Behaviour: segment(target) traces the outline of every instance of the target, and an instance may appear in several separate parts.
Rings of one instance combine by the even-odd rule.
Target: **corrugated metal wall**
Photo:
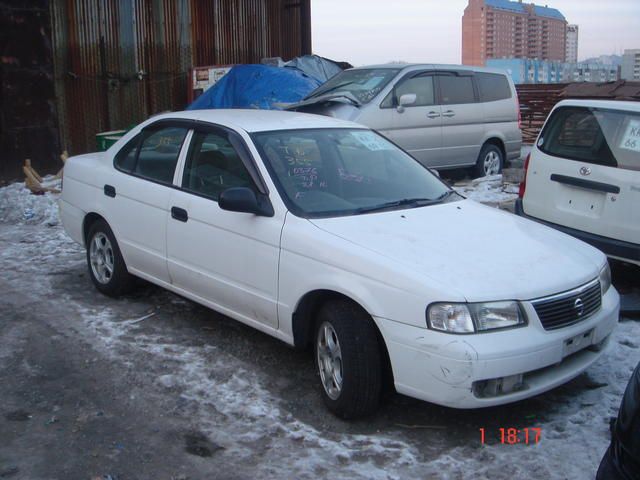
[[[50,14],[48,0],[0,0],[0,183],[22,177],[21,167],[27,157],[31,159],[37,171],[60,166],[56,107],[53,74],[53,54],[50,41]]]
[[[125,128],[161,111],[182,109],[186,106],[188,74],[191,67],[201,65],[255,63],[264,57],[280,56],[286,59],[310,52],[309,0],[51,0],[51,13],[55,77],[61,145],[73,154],[95,150],[95,133]]]

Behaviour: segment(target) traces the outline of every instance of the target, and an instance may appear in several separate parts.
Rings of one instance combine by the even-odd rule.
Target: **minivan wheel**
[[[92,224],[87,235],[86,250],[88,267],[90,276],[95,286],[100,292],[109,296],[116,297],[130,290],[134,283],[134,277],[129,274],[114,235],[107,223],[103,220],[99,220]]]
[[[382,386],[382,361],[375,328],[370,317],[356,305],[344,300],[328,301],[318,312],[315,340],[315,359],[321,382],[323,399],[329,410],[343,419],[351,419],[363,417],[374,413],[378,408]]]
[[[475,167],[475,177],[481,177],[500,174],[503,167],[504,161],[502,152],[500,148],[492,144],[485,144],[481,150]]]

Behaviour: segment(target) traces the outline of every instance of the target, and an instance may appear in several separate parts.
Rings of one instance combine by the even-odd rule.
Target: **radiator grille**
[[[531,302],[543,326],[547,330],[552,330],[568,326],[582,321],[588,318],[600,309],[602,300],[601,297],[601,288],[598,280],[595,280],[574,290],[555,295],[534,300]]]

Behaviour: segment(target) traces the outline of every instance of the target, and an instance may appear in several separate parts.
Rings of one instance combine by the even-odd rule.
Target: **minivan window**
[[[359,129],[308,129],[254,133],[252,137],[285,203],[294,214],[305,217],[324,217],[359,214],[388,209],[419,207],[460,198],[426,168],[386,139],[371,130]]]
[[[509,83],[505,75],[500,74],[476,72],[475,77],[479,88],[480,98],[480,102],[490,102],[512,98],[512,93]]]
[[[640,114],[614,110],[583,107],[560,107],[554,111],[538,140],[538,149],[550,155],[593,164],[615,167],[631,170],[640,171]]]
[[[309,94],[305,100],[324,95],[329,95],[334,96],[345,95],[350,97],[362,104],[370,102],[398,73],[401,69],[389,68],[382,68],[378,69],[358,69],[346,70],[338,74]]]
[[[475,96],[472,78],[471,76],[441,75],[439,78],[439,82],[441,102],[443,105],[475,103]]]
[[[168,127],[157,130],[146,132],[138,153],[137,160],[134,173],[141,176],[158,182],[170,184],[172,182],[180,151],[188,130],[184,128],[174,127]]]
[[[432,75],[423,75],[405,79],[399,82],[394,89],[385,99],[381,105],[382,108],[387,108],[397,106],[399,98],[405,94],[416,94],[416,103],[407,107],[428,106],[435,104],[434,81]]]

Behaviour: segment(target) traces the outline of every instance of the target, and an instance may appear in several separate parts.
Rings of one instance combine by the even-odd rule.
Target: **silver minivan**
[[[326,115],[357,122],[376,130],[400,146],[426,166],[436,169],[474,167],[476,177],[500,173],[506,161],[519,158],[522,140],[519,124],[519,106],[514,85],[509,75],[503,70],[463,66],[411,64],[387,64],[349,69],[340,73],[315,90],[302,101],[287,108],[293,110]]]

